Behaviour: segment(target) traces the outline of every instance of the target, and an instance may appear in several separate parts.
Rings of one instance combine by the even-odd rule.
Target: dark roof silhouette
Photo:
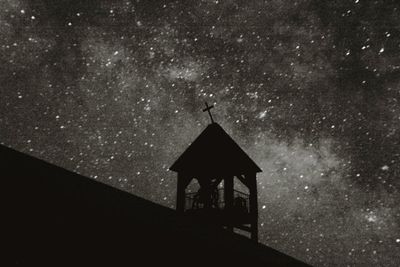
[[[3,198],[2,219],[2,256],[0,261],[5,262],[2,266],[116,266],[124,265],[153,266],[159,265],[168,266],[229,266],[309,266],[273,249],[256,243],[240,235],[229,233],[221,228],[196,224],[190,219],[182,218],[173,210],[156,204],[35,158],[0,145],[0,154],[1,194]]]
[[[211,123],[206,128],[183,153],[170,168],[171,171],[199,174],[199,173],[206,174],[209,172],[214,175],[219,173],[226,174],[241,174],[262,171],[256,164],[223,129],[218,123]]]

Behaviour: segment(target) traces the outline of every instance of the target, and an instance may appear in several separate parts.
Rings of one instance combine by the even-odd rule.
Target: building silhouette
[[[234,227],[250,233],[253,240],[258,241],[258,216],[257,187],[256,174],[262,171],[223,129],[219,124],[215,123],[211,116],[211,123],[205,129],[183,153],[169,169],[178,173],[176,209],[179,213],[194,217],[204,223],[214,223],[225,226],[226,229],[233,231]],[[199,185],[198,191],[193,193],[186,192],[186,188],[193,179],[197,181]],[[249,193],[242,192],[234,188],[235,180],[239,181],[247,188]]]
[[[6,147],[0,145],[0,166],[2,206],[1,212],[2,224],[2,253],[0,259],[3,266],[169,266],[309,266],[304,263],[273,249],[231,232],[216,224],[200,224],[189,216],[179,216],[176,211],[151,202],[91,179]]]

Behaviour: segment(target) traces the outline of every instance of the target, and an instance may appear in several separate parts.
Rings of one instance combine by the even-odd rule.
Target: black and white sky
[[[396,0],[207,0],[197,1],[114,0],[82,1],[60,0],[0,0],[0,142],[6,145],[169,207],[175,204],[176,175],[167,169],[209,122],[208,116],[201,111],[205,101],[216,106],[212,111],[215,119],[264,171],[258,175],[260,218],[260,238],[263,243],[316,266],[399,266],[400,262],[400,26],[400,2]]]

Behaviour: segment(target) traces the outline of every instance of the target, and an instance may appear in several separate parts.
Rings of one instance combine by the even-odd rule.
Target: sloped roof
[[[280,252],[235,233],[231,233],[218,226],[208,226],[189,217],[181,217],[173,210],[111,187],[96,181],[0,145],[0,173],[2,178],[2,196],[8,201],[2,210],[6,231],[2,238],[6,244],[4,255],[1,259],[2,266],[16,265],[25,266],[119,266],[137,265],[142,266],[181,265],[202,266],[263,266],[286,267],[307,267],[308,265]]]
[[[262,171],[256,164],[223,129],[218,123],[212,123],[206,127],[206,128],[184,152],[169,169],[176,172],[183,172],[193,174],[235,174],[256,173]]]

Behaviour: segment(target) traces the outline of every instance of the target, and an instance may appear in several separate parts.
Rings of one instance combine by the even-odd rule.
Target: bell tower
[[[177,187],[176,209],[180,214],[204,219],[220,225],[231,231],[236,228],[249,232],[253,240],[258,241],[258,210],[257,187],[256,174],[262,171],[223,129],[220,125],[214,122],[210,110],[214,106],[209,106],[206,102],[206,108],[202,111],[208,111],[211,122],[186,150],[182,154],[169,169],[177,173],[178,178]],[[187,187],[194,178],[200,186],[197,192],[193,193],[186,192]],[[235,182],[242,183],[248,190],[248,194],[235,189]]]

